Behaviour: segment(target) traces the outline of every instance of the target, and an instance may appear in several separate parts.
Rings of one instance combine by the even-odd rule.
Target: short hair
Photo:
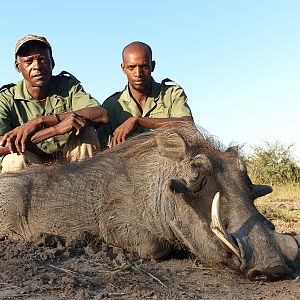
[[[149,53],[151,59],[152,61],[152,51],[151,47],[147,44],[143,42],[138,41],[134,41],[136,42],[133,42],[124,47],[123,51],[122,52],[122,59],[124,63],[124,55],[127,49],[133,46],[141,46],[145,48],[146,48]]]

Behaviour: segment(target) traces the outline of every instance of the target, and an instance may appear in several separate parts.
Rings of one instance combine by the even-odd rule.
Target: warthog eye
[[[176,193],[184,193],[188,191],[187,185],[184,179],[171,179],[169,183],[169,186],[172,191]]]

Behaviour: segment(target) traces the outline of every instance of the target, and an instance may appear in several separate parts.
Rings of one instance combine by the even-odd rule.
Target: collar
[[[152,77],[151,85],[151,89],[148,99],[151,98],[155,103],[158,99],[161,91],[161,84],[157,83]],[[134,101],[134,100],[131,96],[129,90],[129,85],[127,84],[120,98],[120,100],[127,102]],[[149,103],[151,101],[150,99]]]
[[[128,107],[130,107],[130,111],[134,113],[136,115],[140,115],[140,113],[142,117],[148,116],[151,111],[157,106],[157,101],[159,100],[161,93],[161,84],[155,82],[153,78],[152,79],[151,86],[151,90],[146,102],[146,104],[142,112],[141,112],[133,98],[130,95],[128,83],[118,101],[122,102]]]
[[[18,100],[23,100],[28,101],[35,100],[27,90],[25,81],[24,79],[20,81],[19,81],[15,87],[15,99]],[[55,84],[56,80],[56,76],[52,76],[52,77],[49,83],[49,92],[48,97],[53,96],[57,96],[63,89],[63,85]]]
[[[15,89],[15,99],[20,100],[25,100],[29,101],[34,99],[33,98],[29,93],[26,87],[25,81],[24,79],[20,81],[19,81],[16,86]]]

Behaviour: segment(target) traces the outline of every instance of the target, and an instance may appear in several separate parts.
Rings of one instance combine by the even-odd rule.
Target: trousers
[[[80,135],[76,136],[74,132],[70,134],[61,154],[62,159],[65,159],[70,162],[78,162],[91,157],[97,152],[100,151],[100,145],[98,136],[96,131],[94,127],[88,126]],[[39,164],[46,164],[51,162],[51,159],[42,157],[35,154],[29,151],[25,151],[23,154],[15,153],[5,155],[2,159],[1,166],[1,173],[24,170],[30,165]],[[59,158],[59,155],[53,156]]]

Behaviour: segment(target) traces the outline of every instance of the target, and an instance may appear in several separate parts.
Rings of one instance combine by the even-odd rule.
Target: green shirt
[[[29,94],[25,85],[25,81],[21,80],[17,85],[11,86],[1,92],[0,93],[0,135],[4,135],[7,132],[39,116],[65,113],[75,111],[83,108],[99,106],[99,104],[90,94],[86,93],[78,80],[73,76],[65,72],[61,72],[59,75],[51,77],[49,95],[46,100],[45,106],[42,105]],[[38,155],[49,154],[61,151],[63,146],[68,138],[68,134],[50,138],[28,149],[29,150]]]
[[[117,92],[105,100],[102,105],[108,112],[109,116],[109,124],[101,128],[99,136],[102,145],[106,145],[109,135],[112,135],[116,128],[118,127],[131,116],[137,116],[153,118],[174,118],[192,115],[189,107],[187,104],[187,97],[183,89],[172,81],[168,79],[163,80],[162,83],[157,83],[152,78],[152,88],[143,111],[140,110],[136,102],[130,95],[128,84],[122,92]],[[133,133],[134,134],[140,133],[146,131],[146,129],[138,126]]]

